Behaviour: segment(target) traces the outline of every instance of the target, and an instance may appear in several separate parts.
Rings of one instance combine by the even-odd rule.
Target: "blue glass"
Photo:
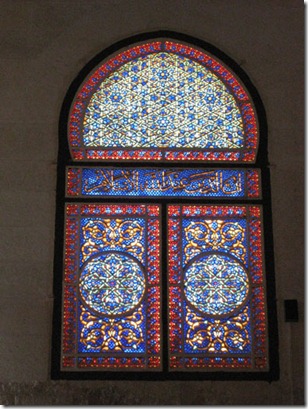
[[[98,254],[85,263],[80,276],[79,288],[81,296],[85,304],[97,313],[112,316],[127,313],[136,307],[141,301],[145,291],[145,278],[142,266],[132,257],[119,252],[108,252]]]
[[[249,281],[247,273],[241,264],[234,259],[222,254],[210,254],[195,258],[187,267],[184,276],[184,294],[192,306],[202,313],[212,316],[220,316],[232,313],[243,305],[247,298],[249,291]]]
[[[183,56],[171,53],[154,53],[128,62],[109,75],[100,85],[92,96],[87,107],[84,117],[83,140],[84,145],[88,147],[128,147],[143,148],[147,147],[164,148],[223,148],[231,150],[244,147],[244,128],[241,113],[235,98],[220,78],[204,66]]]
[[[184,325],[184,352],[201,356],[205,353],[213,355],[235,354],[246,354],[251,353],[252,347],[251,324],[250,320],[251,312],[248,304],[234,316],[219,319],[206,316],[192,309],[187,305],[187,301],[183,300],[183,305],[185,312],[186,310]]]
[[[83,218],[81,221],[81,232],[80,239],[81,251],[79,256],[80,258],[80,267],[91,257],[101,252],[110,251],[117,251],[122,252],[123,250],[134,257],[144,265],[146,260],[145,245],[145,237],[146,233],[145,226],[145,220],[141,218],[108,218],[108,216],[105,218]]]
[[[208,170],[200,169],[148,169],[133,169],[123,168],[119,169],[107,168],[82,168],[81,187],[81,196],[109,196],[124,197],[128,196],[133,197],[201,197],[224,198],[236,198],[245,197],[246,174],[246,170],[212,169]]]
[[[217,251],[223,253],[230,254],[236,258],[247,267],[248,258],[247,257],[247,238],[246,219],[215,219],[215,220],[202,216],[200,219],[196,218],[185,218],[182,223],[184,232],[183,239],[183,250],[182,257],[184,266],[196,256],[202,253]]]
[[[79,337],[78,348],[78,352],[87,354],[91,353],[98,354],[103,352],[112,353],[146,353],[146,348],[145,342],[146,336],[146,325],[144,317],[146,316],[146,308],[143,306],[127,315],[121,317],[111,318],[107,316],[102,316],[94,315],[83,305],[79,302],[79,314],[81,318],[81,322],[78,327]]]

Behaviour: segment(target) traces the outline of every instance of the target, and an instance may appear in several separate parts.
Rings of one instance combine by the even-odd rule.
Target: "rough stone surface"
[[[304,403],[304,361],[303,357],[304,329],[304,251],[303,247],[304,237],[304,154],[304,4],[299,0],[174,0],[17,0],[2,0],[0,18],[0,70],[1,74],[0,135],[0,184],[1,188],[0,223],[1,228],[0,257],[1,284],[0,297],[0,403],[7,405],[109,405],[113,404],[148,405],[166,404],[185,405],[288,405]],[[53,286],[53,254],[54,248],[56,169],[58,142],[58,124],[61,107],[69,85],[88,61],[105,48],[118,41],[136,34],[156,30],[171,30],[197,37],[218,47],[242,66],[260,93],[267,113],[269,140],[268,145],[272,187],[272,200],[278,319],[279,327],[280,379],[272,383],[251,381],[193,381],[189,382],[113,381],[50,381]],[[284,323],[283,299],[299,299],[299,323]]]
[[[88,383],[77,381],[51,381],[45,382],[17,383],[13,382],[0,385],[2,400],[2,405],[142,405],[146,406],[159,405],[249,405],[289,405],[293,403],[291,391],[284,388],[280,385],[257,382],[252,383],[248,382],[228,382],[227,386],[225,382],[203,382],[199,381],[191,382],[172,382],[128,381],[124,382],[106,381]],[[254,392],[252,397],[252,387]]]

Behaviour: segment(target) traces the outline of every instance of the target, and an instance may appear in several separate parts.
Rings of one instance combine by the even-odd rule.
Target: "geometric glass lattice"
[[[150,370],[159,370],[161,366],[161,289],[160,266],[160,207],[156,205],[86,204],[71,204],[66,205],[65,251],[63,315],[62,369],[66,371],[83,370]]]
[[[134,309],[141,300],[145,291],[145,277],[141,267],[138,262],[131,257],[119,253],[109,252],[99,254],[86,263],[80,276],[80,290],[82,299],[88,307],[101,314],[110,316],[122,314]]]
[[[241,148],[244,144],[243,126],[240,112],[235,100],[226,87],[212,72],[190,59],[170,53],[155,53],[140,58],[127,63],[109,75],[92,96],[84,116],[83,138],[85,146],[127,147],[178,148],[224,148],[228,149]],[[188,104],[189,110],[185,108]]]
[[[188,266],[184,274],[184,293],[188,301],[198,310],[202,313],[207,315],[220,317],[224,315],[229,315],[244,304],[248,295],[249,289],[249,279],[244,267],[238,261],[223,254],[210,254],[210,255],[199,257]]]
[[[77,95],[70,115],[69,138],[72,157],[76,160],[92,159],[96,160],[155,161],[174,161],[255,162],[258,141],[258,133],[255,112],[247,92],[234,75],[220,62],[212,56],[191,47],[169,41],[156,41],[131,48],[117,55],[100,66],[87,80]]]
[[[247,370],[251,371],[268,370],[267,323],[265,308],[265,280],[262,253],[262,235],[261,206],[248,205],[244,206],[168,205],[168,251],[169,335],[169,367],[170,371],[193,370],[214,370],[220,368],[231,370]]]

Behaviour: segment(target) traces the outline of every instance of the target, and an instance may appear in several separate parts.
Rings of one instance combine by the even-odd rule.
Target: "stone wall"
[[[178,405],[207,404],[278,404],[283,405],[302,404],[304,399],[303,317],[304,309],[304,258],[303,254],[304,226],[303,186],[304,174],[304,71],[304,4],[298,0],[76,0],[1,0],[0,79],[1,94],[0,118],[1,136],[0,163],[1,202],[0,221],[2,230],[0,250],[1,278],[0,301],[1,310],[0,337],[0,359],[1,403],[10,405],[93,404],[174,404]],[[270,383],[263,381],[193,381],[189,382],[83,381],[50,381],[53,293],[53,266],[56,172],[59,114],[64,97],[71,82],[90,59],[103,49],[120,40],[136,34],[157,30],[170,30],[194,36],[213,44],[240,64],[259,91],[267,113],[269,133],[269,156],[272,184],[272,196],[277,302],[280,345],[280,380]],[[299,299],[299,323],[284,323],[283,299]]]

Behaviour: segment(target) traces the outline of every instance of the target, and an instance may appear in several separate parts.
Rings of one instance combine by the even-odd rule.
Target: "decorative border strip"
[[[184,169],[166,168],[162,169],[152,168],[124,168],[102,167],[67,167],[66,172],[66,197],[79,197],[83,198],[90,197],[114,197],[121,198],[132,197],[145,198],[149,197],[166,198],[174,197],[203,198],[215,199],[222,198],[234,199],[243,198],[261,199],[260,172],[256,169]]]

